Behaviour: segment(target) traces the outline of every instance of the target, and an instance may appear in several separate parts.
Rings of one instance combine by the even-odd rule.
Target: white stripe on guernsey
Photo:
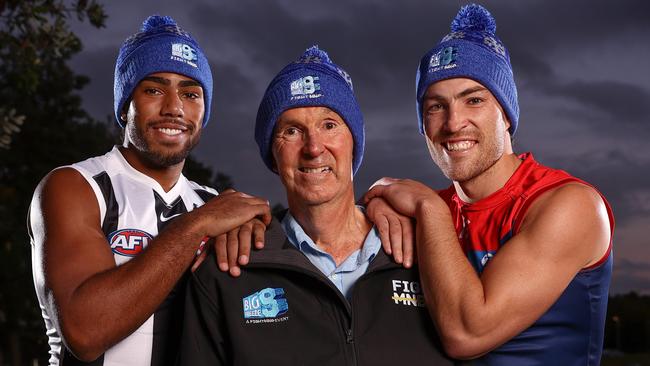
[[[151,366],[151,360],[153,341],[153,332],[154,316],[151,316],[145,323],[132,334],[105,352],[103,366]]]

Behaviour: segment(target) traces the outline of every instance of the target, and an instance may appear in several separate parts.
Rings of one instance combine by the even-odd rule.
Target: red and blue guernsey
[[[608,251],[597,263],[578,272],[558,299],[533,325],[503,345],[468,364],[477,365],[521,366],[536,365],[599,365],[602,350],[608,293],[612,269],[611,239]],[[520,155],[523,162],[503,188],[481,200],[470,204],[463,202],[456,194],[453,186],[439,193],[449,205],[461,245],[469,260],[479,275],[489,263],[490,259],[517,233],[527,210],[535,199],[545,192],[562,185],[576,182],[591,186],[561,170],[550,169],[536,162],[531,153]],[[614,220],[610,206],[601,194],[607,208],[612,234],[614,226]]]

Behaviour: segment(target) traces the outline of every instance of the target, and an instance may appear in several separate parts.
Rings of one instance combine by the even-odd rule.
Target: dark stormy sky
[[[321,1],[302,0],[264,1],[240,0],[166,1],[104,1],[108,17],[106,29],[97,30],[83,23],[72,26],[84,42],[84,51],[71,62],[78,72],[93,80],[82,92],[85,106],[96,118],[105,119],[112,111],[112,92],[114,63],[120,43],[139,28],[143,19],[152,14],[170,15],[199,41],[211,64],[215,83],[211,120],[194,155],[213,169],[231,175],[237,189],[284,203],[284,192],[277,176],[265,169],[252,136],[258,104],[269,81],[287,63],[297,58],[309,45],[317,44],[351,75],[366,123],[367,146],[362,167],[354,179],[358,195],[381,176],[415,178],[439,189],[449,184],[430,159],[422,136],[418,133],[414,102],[414,73],[420,57],[449,31],[449,23],[463,2],[422,0],[386,1],[373,0]],[[650,239],[647,231],[650,226],[650,132],[648,124],[650,117],[650,2],[640,0],[608,1],[538,1],[481,1],[497,19],[497,33],[510,52],[518,90],[521,115],[514,148],[518,152],[532,151],[541,163],[566,170],[600,188],[612,205],[616,216],[614,294],[633,290],[650,294]]]

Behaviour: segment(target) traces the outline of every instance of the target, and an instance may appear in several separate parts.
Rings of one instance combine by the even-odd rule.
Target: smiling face
[[[123,114],[123,118],[126,122],[124,147],[133,151],[142,164],[156,168],[164,168],[182,163],[189,153],[199,141],[204,112],[203,90],[200,84],[194,80],[178,74],[170,73],[154,73],[141,80],[134,90],[128,105],[128,110]]]
[[[354,200],[352,175],[353,137],[342,117],[326,107],[301,107],[287,110],[281,114],[275,126],[272,144],[272,153],[277,171],[287,192],[289,205],[316,205],[332,201],[339,198],[348,198]]]
[[[508,131],[510,125],[500,105],[490,91],[474,80],[462,78],[455,78],[437,82],[428,87],[423,100],[423,117],[426,139],[430,154],[435,162],[449,179],[462,183],[477,177],[491,168],[506,154],[512,154],[512,148]]]

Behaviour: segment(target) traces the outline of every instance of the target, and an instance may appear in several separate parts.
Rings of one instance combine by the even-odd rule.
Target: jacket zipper
[[[356,348],[354,342],[353,331],[352,327],[351,327],[346,330],[346,342],[351,348],[352,360],[351,364],[355,366],[357,365],[357,361]]]

